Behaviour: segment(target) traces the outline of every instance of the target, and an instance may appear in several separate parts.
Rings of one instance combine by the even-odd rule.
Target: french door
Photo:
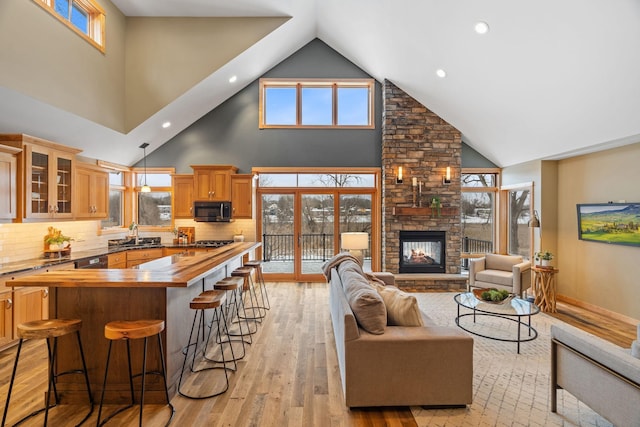
[[[262,243],[261,252],[265,277],[271,280],[296,281],[323,281],[322,266],[327,260],[340,251],[340,234],[349,231],[367,232],[369,236],[369,247],[364,250],[365,270],[379,267],[379,216],[380,208],[377,188],[318,188],[259,188],[257,193],[258,237]]]

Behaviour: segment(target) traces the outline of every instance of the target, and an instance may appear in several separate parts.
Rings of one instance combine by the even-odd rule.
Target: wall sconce
[[[144,155],[143,159],[144,163],[144,183],[140,190],[140,191],[145,193],[147,192],[151,192],[151,188],[147,184],[147,178],[146,157],[146,147],[150,144],[146,143],[143,143],[138,147],[143,149]]]
[[[402,184],[403,182],[403,167],[399,165],[396,178],[396,184]]]
[[[445,175],[443,177],[443,184],[450,184],[451,182],[451,169],[450,167],[446,167]]]
[[[363,250],[368,249],[369,243],[369,238],[368,233],[364,232],[345,232],[341,234],[341,247],[346,250],[363,265]]]
[[[538,216],[537,210],[534,210],[534,217],[528,222],[528,226],[531,228],[539,228],[541,225],[540,220]]]

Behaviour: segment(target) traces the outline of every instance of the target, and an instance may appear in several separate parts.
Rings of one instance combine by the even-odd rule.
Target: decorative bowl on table
[[[505,290],[500,290],[493,288],[487,288],[485,289],[473,289],[472,291],[475,297],[479,300],[487,303],[494,304],[505,304],[516,296]]]

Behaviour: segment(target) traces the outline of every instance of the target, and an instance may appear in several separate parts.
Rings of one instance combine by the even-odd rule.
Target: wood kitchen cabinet
[[[173,212],[174,218],[193,218],[193,206],[194,176],[190,174],[172,174],[173,198]]]
[[[11,344],[13,340],[13,293],[11,288],[0,288],[0,350]]]
[[[76,184],[75,193],[75,217],[78,219],[102,219],[107,218],[108,214],[109,182],[109,173],[98,167],[88,164],[77,163],[75,170],[75,180]]]
[[[237,172],[238,168],[231,165],[191,165],[194,172],[194,200],[231,201],[231,176]]]
[[[252,190],[253,176],[250,174],[235,174],[231,176],[231,199],[233,212],[232,214],[232,218],[237,219],[245,218],[252,219]]]
[[[127,268],[128,268],[162,257],[163,255],[163,248],[153,248],[151,249],[141,249],[131,250],[127,251]]]
[[[75,155],[79,150],[65,151],[61,148],[67,148],[57,144],[47,145],[39,145],[27,143],[24,149],[25,191],[24,218],[52,219],[73,218],[73,195],[74,179],[73,175],[75,159]]]
[[[127,267],[127,252],[121,252],[113,253],[108,255],[108,265],[107,263],[109,269],[118,269]]]
[[[21,148],[0,145],[0,220],[11,220],[16,218],[17,214],[17,179],[18,175],[17,166],[17,159],[16,154],[22,151]]]
[[[23,150],[18,156],[18,167],[19,173],[17,189],[19,210],[18,217],[29,219],[72,219],[74,214],[73,200],[75,180],[74,173],[76,159],[75,156],[82,151],[39,138],[23,134],[2,134],[0,138],[0,144],[7,146],[19,147]]]
[[[13,335],[17,340],[17,325],[30,321],[46,319],[49,317],[49,289],[39,287],[35,288],[29,287],[14,288],[13,297],[14,304],[13,323]]]

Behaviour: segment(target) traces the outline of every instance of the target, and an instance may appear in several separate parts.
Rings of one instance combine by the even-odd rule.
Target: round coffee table
[[[540,310],[535,304],[520,298],[513,298],[509,301],[503,304],[499,304],[487,302],[480,300],[471,292],[456,294],[453,298],[457,304],[457,316],[455,320],[456,324],[462,329],[474,335],[494,340],[517,343],[517,353],[520,354],[520,343],[535,340],[538,335],[537,331],[531,325],[531,316],[538,314]],[[505,338],[482,334],[460,324],[460,319],[468,316],[473,316],[473,324],[476,324],[477,317],[482,316],[495,317],[517,323],[517,338]],[[461,313],[461,308],[467,309],[473,311],[468,313]],[[528,333],[525,337],[521,332],[523,326]]]

